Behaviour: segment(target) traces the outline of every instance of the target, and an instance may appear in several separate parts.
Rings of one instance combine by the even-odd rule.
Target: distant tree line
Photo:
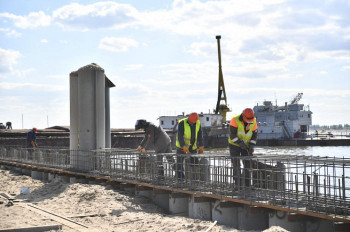
[[[313,125],[309,126],[309,129],[314,130],[331,130],[329,129],[335,130],[346,129],[350,129],[350,125],[348,124],[341,124],[337,125]]]

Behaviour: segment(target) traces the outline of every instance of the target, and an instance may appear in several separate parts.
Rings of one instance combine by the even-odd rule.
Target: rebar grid
[[[297,210],[348,218],[350,203],[350,159],[345,158],[285,155],[258,155],[236,158],[232,158],[224,153],[219,153],[207,155],[179,155],[172,153],[163,154],[147,153],[141,153],[126,149],[112,149],[89,151],[62,149],[51,149],[47,148],[33,149],[14,147],[0,147],[0,160],[19,162],[39,166],[69,170],[100,176],[105,176],[144,183],[148,183],[204,193],[219,196],[283,207]],[[181,159],[184,163],[176,163]]]

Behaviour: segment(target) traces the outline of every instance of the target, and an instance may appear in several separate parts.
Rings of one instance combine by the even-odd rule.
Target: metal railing
[[[173,153],[161,154],[149,153],[145,154],[126,149],[116,149],[89,151],[62,149],[51,149],[47,148],[33,149],[14,147],[0,147],[0,160],[17,162],[39,166],[69,170],[103,176],[146,183],[208,194],[254,202],[314,213],[334,216],[349,219],[350,213],[350,159],[345,158],[286,155],[257,155],[233,159],[225,153],[218,153],[207,155],[178,155]]]

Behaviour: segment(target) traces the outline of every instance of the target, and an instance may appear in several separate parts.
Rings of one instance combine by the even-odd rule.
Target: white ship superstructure
[[[258,105],[253,108],[254,110],[258,125],[258,139],[282,139],[301,138],[305,138],[306,134],[309,130],[309,126],[312,125],[312,113],[307,105],[307,108],[302,104],[298,104],[298,101],[302,98],[302,93],[298,93],[298,94],[288,105],[287,101],[284,106],[273,105],[271,101],[264,101],[262,105]]]
[[[203,113],[201,113],[197,115],[199,115],[199,119],[201,123],[202,128],[211,127],[215,127],[222,126],[223,120],[223,116],[219,114]],[[159,125],[163,127],[165,129],[176,129],[179,120],[184,119],[182,118],[188,117],[188,115],[182,114],[183,115],[171,116],[160,116],[159,119]]]

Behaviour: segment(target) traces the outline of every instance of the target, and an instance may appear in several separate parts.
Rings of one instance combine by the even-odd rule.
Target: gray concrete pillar
[[[107,79],[106,81],[105,94],[105,147],[107,148],[111,148],[111,138],[110,121],[110,93]]]
[[[47,172],[43,172],[42,175],[42,180],[44,181],[48,181],[48,173]]]
[[[31,173],[31,178],[39,180],[42,180],[42,172],[32,170]]]
[[[268,228],[269,226],[269,220],[268,211],[265,209],[256,207],[252,207],[248,205],[243,205],[242,207],[238,207],[238,229],[249,230],[264,230]]]
[[[217,221],[218,223],[219,224],[226,225],[230,226],[234,228],[238,228],[238,208],[239,206],[229,202],[224,202],[217,200],[214,204],[212,210],[212,221]]]
[[[172,214],[180,216],[187,216],[189,215],[188,211],[189,207],[189,195],[178,193],[173,193],[169,195],[169,212]]]
[[[288,212],[284,211],[276,211],[278,210],[269,213],[269,227],[274,226],[279,226],[289,231],[293,231],[304,232],[306,231],[306,220],[301,220],[300,217],[294,215],[296,214],[288,214]]]
[[[152,200],[154,204],[155,204],[166,211],[169,211],[169,192],[164,190],[156,189],[154,189],[152,195]]]
[[[335,229],[335,231],[337,231],[334,227],[333,222],[334,221],[317,218],[310,218],[310,219],[306,221],[306,232],[316,232],[314,231],[321,232],[327,232],[332,231]]]
[[[106,148],[106,140],[110,148],[110,135],[109,88],[115,85],[104,75],[104,69],[93,63],[83,67],[74,72],[70,73],[70,150],[82,150],[87,151]],[[88,163],[85,156],[86,155],[94,155],[86,152],[82,157],[75,153],[71,155],[71,163],[73,167],[85,170],[90,170],[94,168],[96,160],[90,158]]]
[[[189,205],[189,217],[203,220],[210,220],[212,219],[211,212],[211,199],[203,197],[196,197],[192,195],[190,198]]]
[[[153,189],[152,188],[148,188],[143,186],[136,186],[135,189],[135,195],[142,196],[143,196],[149,199],[153,199],[152,198]]]
[[[54,179],[56,175],[53,173],[48,173],[48,180],[49,182],[54,180]]]

